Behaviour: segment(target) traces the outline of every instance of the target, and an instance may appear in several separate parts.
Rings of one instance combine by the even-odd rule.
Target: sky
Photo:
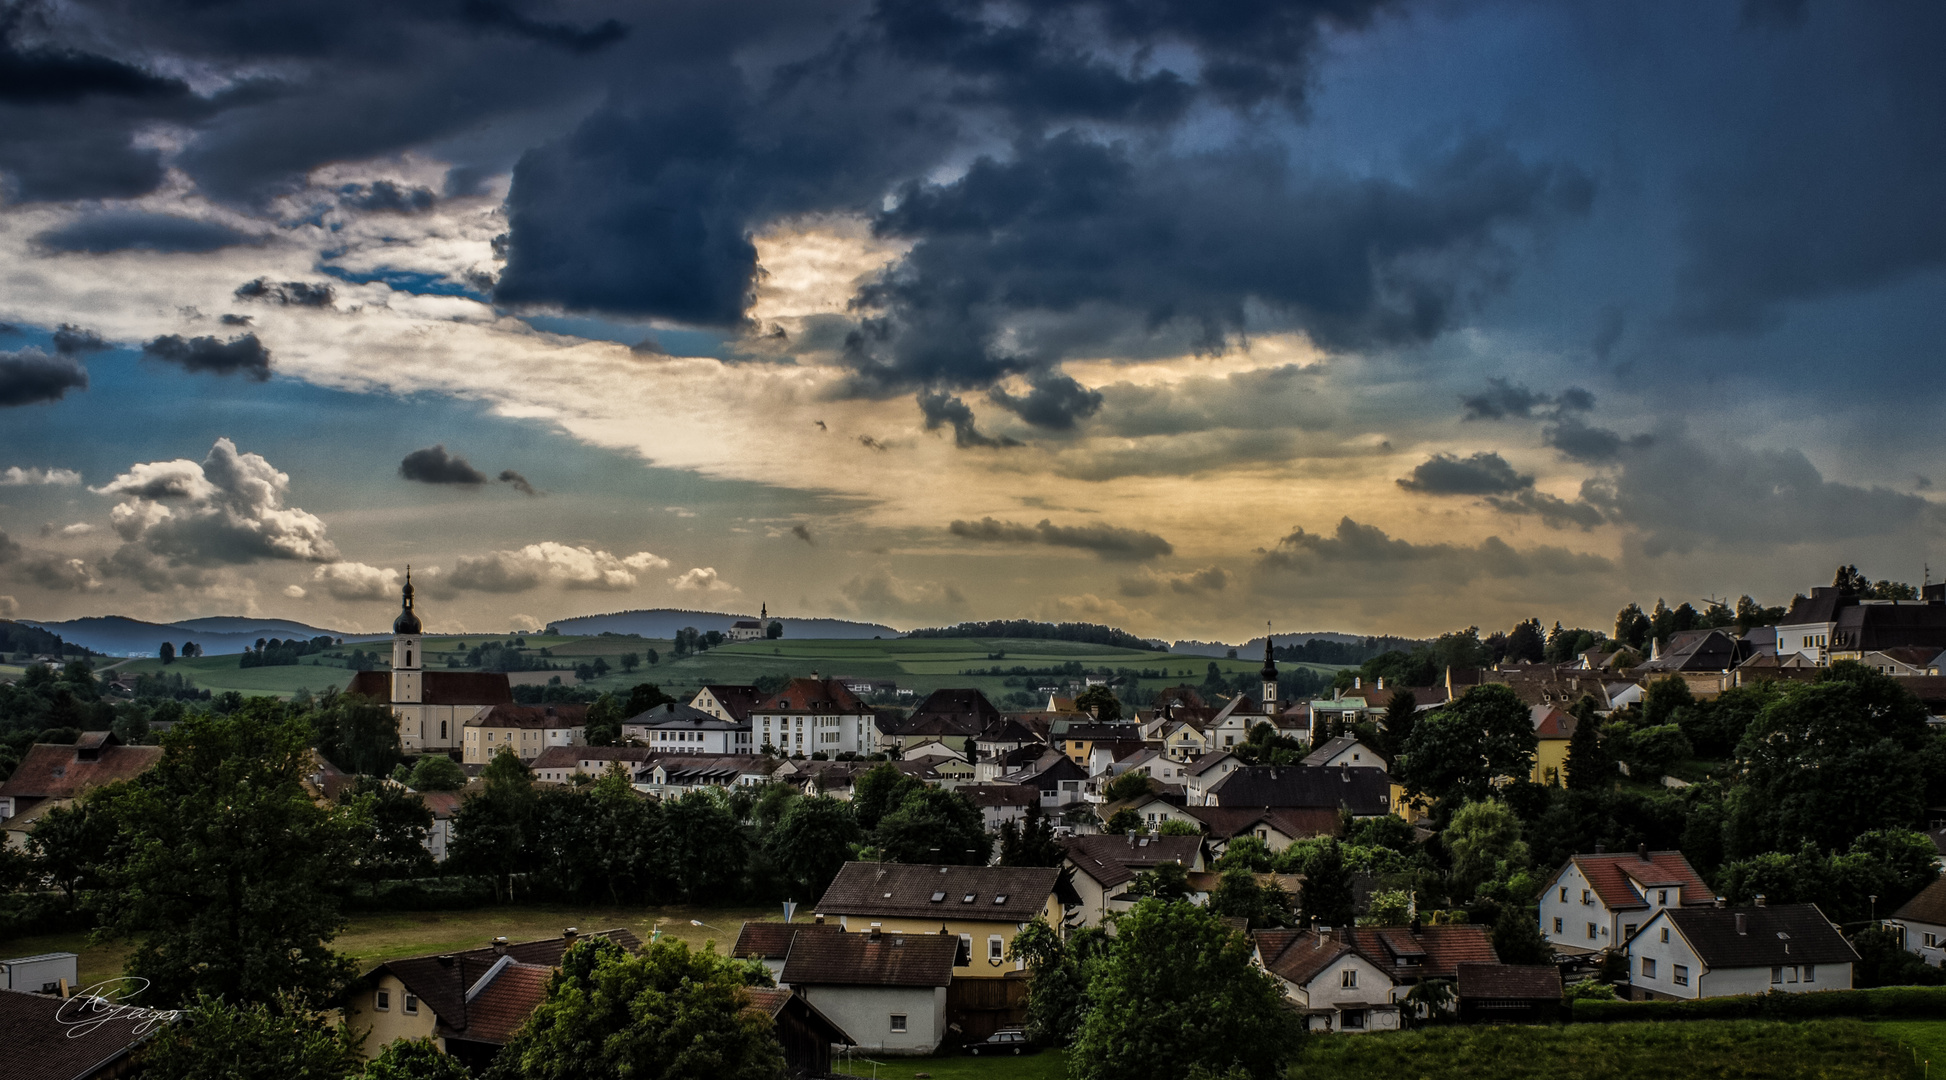
[[[581,2],[577,0],[0,0],[0,617],[259,615],[355,631],[386,626],[408,564],[430,629],[498,632],[580,614],[665,606],[932,625],[989,618],[1083,619],[1160,637],[1242,641],[1265,628],[1419,635],[1538,619],[1605,629],[1625,602],[1787,601],[1852,562],[1872,576],[1919,582],[1941,557],[1946,191],[1946,7],[1931,2],[1398,0],[1020,0]]]

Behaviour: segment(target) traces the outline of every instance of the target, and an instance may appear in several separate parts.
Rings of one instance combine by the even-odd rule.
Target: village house
[[[1946,877],[1939,877],[1885,920],[1886,927],[1898,935],[1903,947],[1936,968],[1946,962]]]
[[[999,978],[1024,967],[1007,956],[1015,934],[1038,916],[1054,926],[1062,925],[1063,908],[1054,891],[1061,872],[1055,868],[906,864],[855,861],[846,863],[816,906],[816,913],[855,933],[876,929],[910,935],[941,934],[958,940],[958,953],[951,973],[954,978]]]
[[[792,678],[781,692],[771,696],[751,711],[752,734],[759,750],[789,755],[822,752],[831,755],[848,752],[866,756],[877,751],[877,714],[837,680],[819,679],[814,675],[810,678]]]
[[[631,774],[656,756],[656,752],[648,747],[630,746],[602,747],[575,745],[547,748],[529,764],[538,781],[554,783],[568,783],[578,776],[600,777],[617,761]]]
[[[947,990],[954,978],[957,944],[950,936],[873,927],[859,933],[799,933],[792,939],[780,981],[849,1036],[849,1041],[863,1051],[883,1055],[926,1055],[936,1052],[947,1035]]]
[[[843,933],[840,927],[820,921],[783,923],[763,921],[744,921],[740,927],[738,936],[730,952],[733,958],[760,961],[780,987],[789,988],[782,974],[792,943],[799,932]]]
[[[132,1075],[136,1067],[135,1052],[151,1039],[165,1035],[173,1019],[157,1021],[102,999],[79,999],[0,989],[0,1032],[5,1032],[4,1047],[0,1049],[0,1063],[8,1080],[115,1080]],[[87,1016],[87,1023],[75,1023],[76,1016]]]
[[[754,685],[708,684],[701,687],[687,704],[719,719],[745,724],[749,722],[751,713],[766,697]]]
[[[1018,826],[1026,820],[1032,810],[1037,809],[1040,801],[1040,790],[1030,785],[1004,784],[962,784],[955,789],[959,795],[965,798],[981,811],[984,827],[990,831],[997,831],[1002,825],[1010,822]]]
[[[1216,751],[1203,754],[1189,761],[1179,777],[1188,803],[1199,805],[1207,805],[1210,788],[1244,765],[1243,761],[1226,751]]]
[[[1271,853],[1280,853],[1295,841],[1336,836],[1340,825],[1338,809],[1326,807],[1294,808],[1191,806],[1182,807],[1182,814],[1201,825],[1209,839],[1212,851],[1220,856],[1230,842],[1240,836],[1252,836],[1264,843]]]
[[[1071,883],[1081,902],[1071,915],[1083,926],[1100,926],[1109,914],[1130,911],[1136,901],[1124,897],[1123,889],[1141,873],[1165,863],[1181,865],[1187,873],[1204,870],[1201,836],[1145,836],[1093,835],[1073,837],[1063,842],[1065,853],[1064,866],[1072,869]]]
[[[788,989],[748,987],[744,990],[751,1002],[747,1008],[769,1017],[784,1057],[786,1075],[793,1077],[822,1077],[832,1074],[833,1047],[856,1045],[846,1032],[803,997]]]
[[[1232,807],[1274,807],[1345,808],[1355,819],[1386,816],[1393,812],[1390,779],[1383,770],[1373,767],[1354,767],[1346,765],[1333,768],[1309,768],[1301,766],[1241,766],[1207,789],[1205,805]]]
[[[1707,998],[1772,992],[1793,993],[1852,988],[1852,969],[1859,955],[1814,903],[1767,906],[1760,899],[1756,907],[1733,909],[1715,906],[1663,908],[1647,920],[1627,945],[1630,997],[1637,1000]]]
[[[1530,706],[1530,719],[1538,742],[1530,777],[1531,782],[1548,786],[1565,786],[1567,772],[1566,767],[1569,745],[1578,722],[1574,716],[1553,705],[1542,704]]]
[[[1341,766],[1375,767],[1385,771],[1389,765],[1383,757],[1351,735],[1341,735],[1320,744],[1299,763],[1303,766],[1317,768]]]
[[[1458,966],[1455,986],[1461,1023],[1553,1023],[1561,1018],[1564,992],[1560,968],[1554,964],[1532,965],[1514,965],[1491,963],[1463,963]]]
[[[1031,765],[1000,777],[1000,783],[1033,786],[1041,792],[1042,809],[1054,809],[1086,801],[1088,775],[1084,767],[1059,750],[1051,749],[1041,754]]]
[[[567,949],[580,937],[572,927],[560,937],[511,944],[501,937],[491,947],[384,961],[364,974],[345,995],[345,1024],[364,1039],[362,1048],[367,1057],[376,1057],[389,1044],[402,1038],[430,1038],[444,1052],[481,1071],[544,998],[546,985]],[[595,934],[633,951],[642,942],[628,929],[613,929]]]
[[[1358,1032],[1399,1029],[1402,1000],[1413,986],[1430,979],[1456,979],[1460,964],[1500,962],[1487,927],[1463,924],[1376,928],[1315,927],[1308,930],[1254,930],[1255,962],[1276,977],[1312,1031]]]
[[[1643,847],[1634,853],[1574,855],[1557,872],[1538,896],[1541,933],[1557,951],[1567,955],[1585,955],[1622,947],[1647,922],[1663,908],[1713,906],[1716,897],[1679,851],[1650,851]]]
[[[462,763],[468,765],[485,765],[502,749],[511,748],[522,761],[531,762],[548,748],[577,746],[586,742],[586,705],[565,704],[529,706],[508,704],[488,707],[466,722]]]
[[[677,798],[690,791],[702,788],[754,787],[767,782],[777,762],[762,755],[707,755],[663,754],[652,758],[634,772],[633,785],[636,790],[664,800]]]
[[[725,754],[754,754],[750,725],[746,722],[725,719],[696,707],[675,702],[667,702],[625,720],[621,728],[622,740],[640,742],[659,753]]]
[[[6,831],[6,845],[17,850],[24,849],[34,827],[47,812],[73,803],[101,785],[131,779],[155,766],[164,754],[160,746],[127,746],[110,731],[82,732],[73,745],[33,744],[5,782],[0,784],[0,820]]]

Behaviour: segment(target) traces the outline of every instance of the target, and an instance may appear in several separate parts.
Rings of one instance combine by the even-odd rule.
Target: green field
[[[781,909],[668,907],[640,908],[511,905],[461,911],[368,913],[353,915],[331,947],[359,962],[361,970],[386,959],[482,947],[500,935],[516,941],[555,937],[570,925],[584,932],[627,927],[646,942],[656,929],[700,947],[713,939],[721,952],[728,952],[743,920],[781,920]],[[0,957],[26,956],[52,952],[77,952],[80,978],[84,986],[119,975],[131,946],[125,942],[93,943],[86,931],[0,939]],[[697,928],[691,919],[708,924]]]
[[[1031,1055],[994,1057],[973,1057],[962,1054],[931,1057],[908,1057],[876,1056],[854,1051],[849,1060],[840,1058],[833,1061],[833,1071],[838,1074],[886,1080],[910,1080],[914,1077],[930,1076],[934,1080],[1065,1080],[1067,1072],[1065,1055],[1054,1050]]]
[[[1295,1074],[1307,1080],[1370,1080],[1373,1076],[1404,1080],[1563,1080],[1693,1080],[1698,1077],[1780,1080],[1901,1080],[1920,1071],[1908,1069],[1911,1052],[1881,1026],[1848,1019],[1795,1023],[1764,1021],[1706,1021],[1536,1027],[1467,1027],[1310,1038]],[[1946,1036],[1946,1023],[1926,1022],[1896,1027],[1930,1028],[1932,1037]]]
[[[564,683],[577,683],[572,667],[601,658],[612,668],[609,674],[585,684],[599,690],[625,691],[640,682],[655,682],[671,693],[686,694],[707,683],[749,684],[762,676],[837,676],[891,680],[921,696],[940,688],[976,687],[995,700],[1022,687],[1006,685],[1009,675],[963,675],[971,669],[1052,668],[1075,662],[1092,671],[1104,667],[1151,673],[1138,681],[1148,691],[1183,682],[1200,683],[1212,661],[1227,674],[1252,673],[1262,667],[1259,659],[1226,660],[1067,642],[1023,639],[854,639],[784,640],[738,643],[675,660],[670,641],[634,638],[528,635],[525,651],[567,670],[558,672]],[[355,648],[390,656],[387,642],[348,645],[295,666],[243,669],[236,656],[201,657],[163,665],[159,659],[130,660],[117,669],[127,673],[175,673],[216,694],[233,690],[249,695],[289,696],[304,688],[316,693],[349,683],[345,657]],[[424,664],[428,670],[468,670],[448,665],[463,662],[468,649],[506,637],[470,635],[426,638]],[[653,648],[660,661],[624,675],[618,660],[628,652],[644,657]],[[1026,676],[1027,689],[1065,682],[1061,676]],[[1328,675],[1337,669],[1322,665],[1300,665]],[[515,673],[517,682],[535,678],[537,673]]]

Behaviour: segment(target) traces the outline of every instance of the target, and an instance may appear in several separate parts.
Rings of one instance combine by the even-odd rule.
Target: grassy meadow
[[[572,668],[602,658],[611,672],[586,684],[598,690],[625,691],[640,682],[655,682],[666,691],[685,696],[706,683],[747,684],[762,676],[824,675],[891,680],[921,696],[945,687],[976,687],[995,700],[1022,687],[1007,687],[1008,676],[962,674],[994,667],[1042,669],[1077,663],[1091,670],[1106,667],[1149,672],[1140,682],[1148,691],[1183,682],[1200,683],[1212,661],[1227,674],[1255,672],[1261,659],[1218,659],[1066,642],[1017,639],[789,639],[732,644],[676,660],[671,654],[671,641],[628,637],[572,637],[528,634],[524,651],[566,669],[555,673],[516,672],[516,681],[541,681],[557,673],[565,683],[578,684]],[[118,673],[174,673],[209,691],[288,697],[304,689],[316,693],[348,685],[351,673],[346,663],[351,651],[377,652],[389,663],[389,642],[349,644],[289,667],[240,668],[237,655],[178,659],[167,665],[154,658],[128,660],[117,667]],[[506,636],[461,635],[426,637],[424,664],[429,671],[462,670],[467,652],[483,643],[511,640]],[[660,660],[624,675],[619,659],[629,652],[644,657],[653,648]],[[1029,688],[1063,682],[1057,676],[1027,676]],[[1336,669],[1322,665],[1302,665],[1328,675]]]

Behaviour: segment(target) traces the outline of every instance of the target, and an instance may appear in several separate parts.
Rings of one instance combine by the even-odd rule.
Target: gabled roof
[[[1002,781],[1012,783],[1030,783],[1048,789],[1061,779],[1084,780],[1088,778],[1088,771],[1058,750],[1048,750],[1039,754],[1032,764],[1004,776]]]
[[[1904,646],[1930,646],[1936,651],[1946,647],[1946,605],[1908,601],[1896,603],[1863,603],[1843,609],[1839,614],[1830,639],[1831,650],[1875,651]]]
[[[811,922],[787,923],[760,921],[744,921],[730,955],[736,958],[781,961],[788,956],[792,942],[800,932],[835,933],[842,932],[837,925]]]
[[[1189,870],[1195,864],[1202,842],[1199,836],[1132,837],[1117,835],[1088,835],[1069,838],[1063,844],[1068,862],[1106,888],[1111,888],[1133,879],[1139,873],[1164,863],[1176,863]]]
[[[792,678],[782,691],[766,699],[752,710],[752,714],[794,714],[798,713],[864,715],[874,715],[841,681],[830,679]]]
[[[705,684],[698,692],[708,691],[733,719],[740,721],[748,721],[751,711],[764,700],[764,695],[753,685]]]
[[[1709,907],[1667,909],[1658,917],[1670,919],[1701,960],[1713,969],[1774,966],[1813,963],[1849,963],[1858,960],[1858,954],[1814,904],[1792,904],[1734,909]]]
[[[0,989],[0,1031],[6,1032],[4,1047],[0,1047],[0,1071],[11,1080],[80,1080],[110,1073],[111,1067],[165,1026],[143,1017],[118,1015],[113,1005],[94,1006],[90,999],[57,997]],[[86,1017],[87,1023],[75,1024],[74,1017]]]
[[[1857,604],[1857,596],[1844,596],[1836,586],[1813,587],[1810,597],[1795,596],[1788,612],[1779,622],[1779,626],[1803,625],[1835,622],[1839,609]]]
[[[94,749],[92,758],[86,757],[86,748],[71,745],[33,744],[5,783],[0,783],[0,796],[23,798],[71,799],[102,785],[135,777],[160,762],[164,750],[158,746],[128,746],[110,743]]]
[[[1188,763],[1186,773],[1190,776],[1200,777],[1227,760],[1240,765],[1240,760],[1228,751],[1211,751],[1198,756]]]
[[[1384,759],[1369,747],[1363,747],[1357,736],[1343,735],[1331,739],[1320,745],[1299,763],[1309,767],[1320,767],[1329,762],[1332,758],[1354,746],[1361,746],[1364,753],[1370,757],[1373,767],[1384,768],[1386,764]]]
[[[1014,717],[1004,716],[991,722],[979,732],[977,739],[982,742],[1023,744],[1040,741],[1040,735]]]
[[[1747,653],[1745,646],[1730,634],[1721,629],[1710,629],[1672,634],[1668,646],[1659,656],[1632,669],[1636,674],[1690,671],[1727,671],[1737,666]]]
[[[1456,989],[1460,998],[1478,1000],[1559,1000],[1563,995],[1563,985],[1559,968],[1554,965],[1511,965],[1491,963],[1461,963],[1457,969]]]
[[[732,720],[725,720],[690,705],[676,702],[668,702],[656,706],[623,721],[624,725],[657,728],[693,730],[746,730],[749,724]]]
[[[1267,969],[1295,984],[1303,985],[1347,952],[1354,952],[1398,981],[1455,977],[1460,965],[1471,963],[1498,964],[1488,927],[1471,924],[1421,926],[1416,932],[1410,928],[1336,928],[1323,935],[1315,928],[1306,931],[1260,930],[1253,935]]]
[[[1569,862],[1578,868],[1604,906],[1611,911],[1644,909],[1650,906],[1641,890],[1649,888],[1680,888],[1681,906],[1712,905],[1715,895],[1679,851],[1666,850],[1615,854],[1574,855]],[[1558,871],[1549,886],[1560,877]]]
[[[1208,794],[1217,806],[1293,807],[1346,807],[1355,816],[1380,816],[1390,812],[1390,782],[1384,770],[1371,767],[1241,766],[1211,786]]]
[[[555,969],[551,966],[513,962],[492,970],[467,991],[471,1000],[465,1001],[467,1026],[464,1031],[449,1030],[442,1033],[451,1038],[493,1045],[505,1045],[545,999],[547,985]]]
[[[815,908],[819,914],[932,918],[985,921],[1025,922],[1042,911],[1060,873],[1056,868],[903,864],[853,861],[845,864]]]
[[[433,815],[436,820],[450,819],[454,816],[465,795],[464,791],[433,791],[429,792],[415,792]]]
[[[1288,836],[1301,839],[1322,836],[1335,836],[1339,825],[1339,814],[1337,808],[1274,808],[1207,806],[1182,806],[1181,811],[1202,822],[1213,839],[1228,839],[1254,831],[1257,825],[1262,823]]]
[[[509,681],[505,673],[436,671],[421,672],[421,703],[432,705],[488,705],[513,703]],[[346,693],[361,695],[386,703],[392,700],[391,674],[389,670],[354,673]]]
[[[1926,923],[1934,925],[1946,925],[1946,877],[1939,877],[1893,914],[1892,919]],[[1935,830],[1932,836],[1937,847],[1942,830]]]
[[[966,688],[962,689],[937,689],[912,709],[911,719],[945,718],[970,727],[967,734],[976,734],[1001,718],[1000,711],[977,689]]]
[[[496,705],[465,723],[466,727],[514,728],[543,730],[571,728],[585,726],[588,706],[577,704],[525,705],[504,704]]]
[[[781,975],[781,981],[796,986],[944,987],[950,983],[959,945],[957,936],[942,934],[898,933],[800,933],[794,938]]]
[[[381,963],[371,974],[383,971],[395,976],[436,1015],[441,1025],[464,1039],[479,1038],[470,1030],[471,1010],[467,996],[502,958],[502,954],[489,947],[457,952],[396,959]],[[530,965],[551,972],[571,943],[565,936],[506,945],[503,955],[512,961],[507,967]],[[640,939],[628,929],[614,929],[587,936],[607,938],[632,951],[641,945]],[[497,1031],[498,1017],[512,997],[490,1001],[487,1034]],[[496,979],[508,969],[503,967]]]
[[[1538,738],[1544,740],[1558,740],[1571,739],[1578,720],[1570,714],[1552,705],[1542,704],[1530,706],[1530,721]]]
[[[1040,790],[1032,785],[1010,784],[968,784],[955,788],[956,792],[977,807],[1003,807],[1014,806],[1025,807],[1037,805],[1040,799]]]

